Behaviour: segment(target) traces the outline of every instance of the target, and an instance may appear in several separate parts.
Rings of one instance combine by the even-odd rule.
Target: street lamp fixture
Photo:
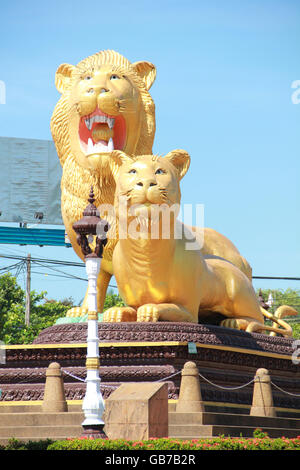
[[[97,303],[97,279],[101,264],[103,249],[107,242],[107,238],[106,234],[109,228],[108,224],[105,220],[101,219],[97,207],[94,205],[95,199],[92,186],[89,197],[89,204],[83,212],[83,218],[73,224],[73,228],[77,235],[77,241],[85,258],[85,263],[88,280],[88,326],[86,367],[87,371],[86,380],[86,391],[82,407],[84,412],[85,418],[82,424],[84,430],[83,435],[88,437],[97,438],[105,438],[106,436],[103,430],[104,426],[104,422],[102,418],[104,410],[104,403],[100,388],[100,378],[99,369],[100,365],[99,354],[98,318]]]

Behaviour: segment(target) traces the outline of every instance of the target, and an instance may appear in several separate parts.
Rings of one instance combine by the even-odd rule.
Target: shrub
[[[119,440],[83,439],[70,439],[62,441],[56,441],[48,446],[48,450],[291,450],[300,449],[300,436],[290,439],[284,437],[276,439],[269,438],[267,434],[262,432],[260,429],[254,434],[261,437],[246,438],[240,437],[238,438],[221,436],[217,438],[184,440],[171,438],[152,439],[141,441],[134,441],[118,439]]]
[[[47,450],[47,449],[54,441],[50,439],[41,440],[37,441],[24,441],[18,440],[14,438],[11,438],[8,443],[7,446],[1,446],[1,450]]]
[[[48,439],[47,440],[23,442],[15,439],[11,439],[6,447],[2,447],[1,450],[51,450],[49,451],[61,450],[65,451],[70,450],[112,450],[116,451],[137,450],[148,450],[152,451],[169,450],[190,450],[194,451],[199,450],[264,450],[300,450],[300,435],[295,438],[287,438],[283,437],[275,439],[270,438],[267,434],[260,429],[256,429],[253,434],[253,438],[235,437],[229,437],[221,436],[214,438],[184,440],[172,438],[163,438],[157,439],[151,438],[147,440],[139,441],[120,439],[100,439],[78,438],[55,441]]]

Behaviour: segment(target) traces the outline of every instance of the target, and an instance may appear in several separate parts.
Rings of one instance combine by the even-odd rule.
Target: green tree
[[[300,339],[300,290],[288,288],[286,290],[280,289],[257,289],[257,296],[261,293],[264,300],[266,302],[271,294],[274,301],[273,306],[267,311],[274,313],[279,306],[283,305],[287,305],[293,307],[299,314],[295,316],[285,317],[284,320],[289,323],[293,330],[293,337],[296,339]],[[268,320],[266,320],[267,325],[272,323]]]
[[[300,313],[300,290],[291,289],[290,287],[285,290],[281,289],[261,289],[262,296],[265,302],[268,300],[270,293],[274,301],[273,306],[268,310],[273,313],[274,313],[279,306],[284,305],[288,305],[292,307]],[[259,288],[257,291],[257,295],[259,295]]]
[[[30,322],[29,326],[25,326],[25,291],[18,285],[15,277],[9,273],[0,276],[0,340],[7,344],[31,344],[42,330],[53,325],[58,318],[65,317],[67,311],[72,307],[74,302],[72,298],[67,298],[60,301],[46,298],[47,292],[38,293],[32,290],[30,297]],[[123,307],[124,303],[119,295],[110,290],[107,294],[104,307],[105,310],[115,305]]]
[[[0,276],[0,335],[2,330],[8,314],[14,306],[20,304],[24,303],[25,295],[24,291],[18,285],[15,279],[10,273]]]
[[[104,305],[103,311],[104,311],[114,306],[121,306],[119,307],[125,306],[125,304],[119,294],[115,294],[111,288],[107,293]]]
[[[29,326],[25,326],[25,293],[18,284],[15,277],[8,273],[0,277],[0,340],[7,344],[26,344],[31,343],[41,330],[53,325],[58,318],[64,316],[66,312],[71,306],[68,302],[64,303],[54,300],[46,300],[46,292],[38,293],[34,291],[31,292],[30,301],[30,322]]]

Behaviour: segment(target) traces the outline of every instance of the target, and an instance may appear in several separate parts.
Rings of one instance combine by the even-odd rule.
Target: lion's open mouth
[[[81,149],[86,155],[105,152],[112,152],[114,149],[123,150],[124,148],[126,137],[126,126],[125,119],[120,115],[116,117],[110,116],[104,113],[97,108],[94,112],[88,115],[81,117],[79,125],[79,138]]]

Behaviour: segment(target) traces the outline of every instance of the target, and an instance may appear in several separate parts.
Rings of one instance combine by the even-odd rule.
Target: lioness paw
[[[220,325],[224,327],[236,329],[241,330],[246,330],[249,324],[249,321],[243,318],[228,318],[224,320],[223,320]]]
[[[103,318],[103,322],[131,322],[136,321],[137,315],[137,314],[136,310],[130,307],[111,307],[111,308],[104,312]]]
[[[157,322],[159,318],[159,310],[156,304],[146,304],[138,308],[137,313],[137,321],[140,322]]]

